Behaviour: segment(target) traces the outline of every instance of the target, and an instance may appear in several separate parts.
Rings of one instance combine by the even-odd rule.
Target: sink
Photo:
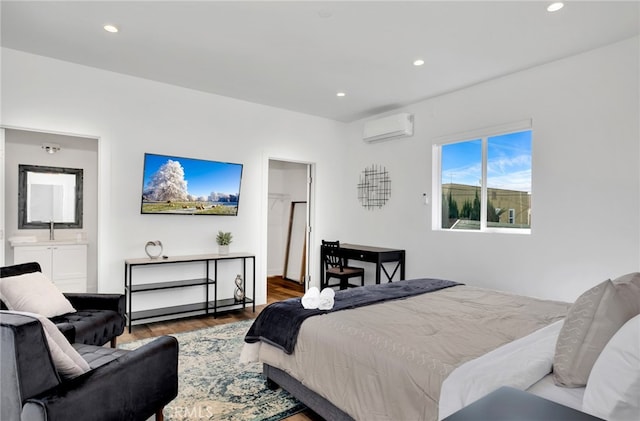
[[[9,239],[9,241],[12,247],[19,246],[36,246],[59,245],[82,244],[87,244],[87,240],[77,240],[74,238],[51,240],[37,239],[34,237],[13,237]]]
[[[14,244],[33,243],[37,242],[37,238],[34,236],[14,236],[7,239],[12,245]]]

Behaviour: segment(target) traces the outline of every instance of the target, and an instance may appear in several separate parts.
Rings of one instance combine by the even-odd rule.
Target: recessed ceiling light
[[[336,95],[338,97],[345,97],[346,95],[346,93],[344,92],[337,92]]]
[[[113,25],[107,24],[106,26],[105,24],[103,28],[108,32],[112,33],[116,33],[118,32],[118,28],[117,27]]]
[[[564,7],[564,3],[560,2],[556,2],[551,4],[547,7],[547,11],[551,12],[555,12],[563,8]]]
[[[425,61],[421,59],[416,59],[413,63],[414,66],[420,66],[424,65]]]

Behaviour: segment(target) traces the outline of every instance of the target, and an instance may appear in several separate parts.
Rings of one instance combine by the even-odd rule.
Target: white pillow
[[[10,310],[23,311],[40,314],[47,317],[52,317],[76,311],[68,300],[59,290],[45,275],[40,272],[35,272],[11,277],[0,278],[0,296]]]
[[[28,312],[23,312],[15,311],[11,313],[26,315],[38,319],[42,325],[45,335],[55,367],[62,378],[69,379],[76,377],[90,370],[90,366],[72,346],[66,338],[50,320],[42,315]]]
[[[613,421],[636,421],[640,419],[640,315],[637,315],[623,325],[607,344],[596,361],[589,376],[583,399],[583,410],[601,418]]]

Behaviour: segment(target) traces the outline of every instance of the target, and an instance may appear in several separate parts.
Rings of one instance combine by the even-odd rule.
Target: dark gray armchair
[[[77,344],[73,345],[91,367],[90,371],[70,380],[62,380],[55,369],[41,323],[35,318],[25,315],[2,311],[0,315],[0,336],[1,340],[0,367],[0,419],[4,421],[55,420],[110,421],[145,420],[155,414],[158,421],[163,419],[162,408],[176,397],[178,388],[178,344],[175,338],[167,336],[161,337],[133,351]]]
[[[77,311],[51,318],[52,321],[65,336],[70,343],[79,343],[100,346],[110,342],[112,348],[116,348],[116,338],[123,333],[126,322],[125,315],[126,307],[125,296],[121,294],[68,293],[63,293]],[[0,268],[0,277],[7,277],[42,271],[40,265],[36,262],[29,262]],[[6,305],[0,300],[0,310],[7,310]]]

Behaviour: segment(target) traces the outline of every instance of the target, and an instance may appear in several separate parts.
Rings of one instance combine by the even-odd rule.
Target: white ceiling
[[[3,1],[1,5],[1,46],[72,62],[253,102],[348,122],[459,89],[507,74],[632,37],[639,32],[639,1],[573,1],[554,14],[546,12],[547,1],[372,1],[279,1],[172,1]],[[120,32],[112,35],[101,28],[108,23],[118,25]],[[423,67],[414,67],[412,63],[417,57],[427,61]],[[347,93],[342,99],[335,96],[339,90]]]

